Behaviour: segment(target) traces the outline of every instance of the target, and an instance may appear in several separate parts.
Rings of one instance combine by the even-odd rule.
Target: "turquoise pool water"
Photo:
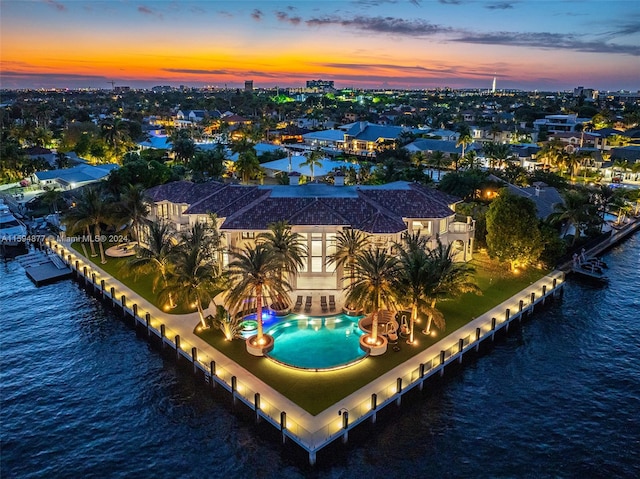
[[[319,317],[309,317],[298,315],[289,315],[280,319],[277,323],[269,327],[265,327],[265,331],[275,338],[275,346],[268,356],[279,362],[298,368],[319,370],[337,368],[364,358],[366,354],[359,348],[359,339],[362,333],[357,324],[359,318],[340,314],[335,316]]]

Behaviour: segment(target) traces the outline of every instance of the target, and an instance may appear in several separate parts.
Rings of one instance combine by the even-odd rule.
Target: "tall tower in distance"
[[[496,77],[494,76],[492,84],[492,94],[495,94],[496,90]]]
[[[245,91],[250,92],[251,92],[255,89],[254,88],[253,80],[246,80],[245,83]]]

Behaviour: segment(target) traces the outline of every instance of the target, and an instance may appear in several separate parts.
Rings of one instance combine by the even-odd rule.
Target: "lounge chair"
[[[293,309],[295,311],[293,312],[298,312],[301,310],[302,306],[302,296],[298,294],[296,302]]]
[[[321,296],[321,302],[320,300],[322,312],[324,313],[328,312],[327,300],[326,296]]]
[[[329,295],[329,310],[333,312],[334,311],[336,310],[335,300],[335,296],[333,295]]]
[[[307,296],[306,298],[305,305],[304,309],[305,313],[309,313],[311,309],[312,305],[312,298],[311,296]]]

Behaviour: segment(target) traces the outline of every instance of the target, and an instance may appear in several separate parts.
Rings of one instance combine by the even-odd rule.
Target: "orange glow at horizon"
[[[468,15],[458,16],[459,8],[452,4],[430,2],[428,11],[411,2],[374,2],[365,9],[340,1],[319,4],[294,0],[281,11],[267,11],[264,2],[247,1],[226,5],[224,11],[213,2],[167,2],[150,0],[142,6],[127,2],[4,2],[2,8],[0,35],[2,82],[12,87],[28,82],[58,84],[66,81],[100,86],[106,79],[125,82],[232,83],[239,85],[252,78],[257,86],[303,86],[305,79],[317,78],[334,79],[337,86],[428,86],[489,87],[496,74],[499,87],[571,85],[622,81],[637,86],[640,70],[632,45],[636,44],[632,32],[619,40],[601,40],[594,31],[588,41],[579,39],[572,32],[585,32],[584,20],[566,15],[561,20],[545,13],[535,1],[523,0],[511,9],[491,11],[480,4],[467,4]],[[608,1],[606,11],[617,11],[621,20],[629,17],[629,6]],[[601,19],[603,3],[580,12]],[[626,46],[628,53],[618,53],[618,45]]]

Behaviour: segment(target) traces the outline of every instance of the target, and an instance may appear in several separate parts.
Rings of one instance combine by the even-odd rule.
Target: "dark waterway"
[[[607,253],[610,285],[601,287],[570,281],[561,303],[541,312],[491,350],[430,391],[391,412],[368,432],[369,439],[349,444],[344,454],[318,455],[320,465],[312,470],[283,448],[270,434],[257,434],[250,421],[234,416],[226,402],[215,400],[187,374],[175,366],[102,305],[69,280],[37,289],[14,260],[0,264],[0,425],[1,429],[0,474],[2,478],[282,478],[288,477],[381,478],[410,477],[459,478],[583,478],[640,477],[640,234]]]

